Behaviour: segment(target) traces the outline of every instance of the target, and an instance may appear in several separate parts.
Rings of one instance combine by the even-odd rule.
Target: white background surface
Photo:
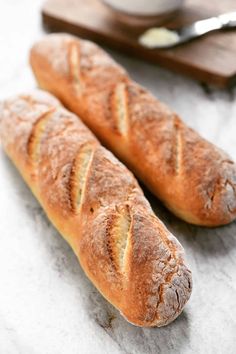
[[[186,354],[197,353],[232,354],[236,353],[236,223],[220,228],[210,230],[192,226],[178,220],[157,203],[156,199],[147,194],[158,214],[185,247],[189,263],[193,273],[194,288],[191,300],[180,317],[173,323],[167,327],[159,329],[141,329],[128,324],[101,296],[87,279],[70,248],[49,223],[42,210],[0,147],[0,354],[58,354],[141,353]],[[196,129],[203,135],[223,148],[236,160],[236,90],[229,92],[206,92],[199,84],[143,62],[113,53],[117,60],[127,68],[134,79],[151,89],[153,93],[179,113],[188,124]],[[28,50],[33,42],[42,35],[40,16],[40,0],[0,0],[0,99],[33,88],[35,83],[27,62]]]

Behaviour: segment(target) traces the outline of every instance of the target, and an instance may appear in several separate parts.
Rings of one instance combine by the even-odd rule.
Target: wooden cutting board
[[[160,65],[174,71],[190,76],[199,81],[209,84],[221,87],[229,87],[236,84],[236,29],[212,33],[200,39],[173,49],[165,50],[149,50],[139,45],[137,39],[141,32],[140,28],[127,27],[127,26],[118,22],[112,12],[98,0],[49,0],[43,5],[42,13],[44,25],[51,31],[66,31],[111,47],[118,50]],[[187,0],[184,7],[173,20],[164,25],[170,28],[176,28],[194,21],[226,12],[236,10],[236,0],[227,0],[223,1],[215,0],[210,1],[202,0]]]

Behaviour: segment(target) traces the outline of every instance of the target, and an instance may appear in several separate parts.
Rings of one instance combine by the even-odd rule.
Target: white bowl
[[[161,15],[169,12],[173,12],[179,9],[183,5],[184,0],[103,0],[104,3],[108,5],[115,10],[131,15],[136,16],[134,15],[143,16],[152,16]]]

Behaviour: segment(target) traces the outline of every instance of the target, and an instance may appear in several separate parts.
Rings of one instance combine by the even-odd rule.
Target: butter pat
[[[152,28],[143,33],[139,38],[139,43],[146,47],[151,48],[163,48],[171,46],[177,44],[179,40],[179,36],[177,32],[168,29],[163,27],[159,27],[161,28]]]

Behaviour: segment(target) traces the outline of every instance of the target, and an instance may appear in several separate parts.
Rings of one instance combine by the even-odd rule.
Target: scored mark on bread
[[[76,94],[80,94],[82,89],[80,70],[80,54],[78,46],[76,43],[74,43],[70,45],[69,50],[69,63],[70,73],[72,80],[73,85],[75,89]]]
[[[208,199],[205,205],[205,206],[207,209],[211,209],[213,206],[215,198],[219,195],[221,190],[222,190],[222,181],[219,177],[215,182],[212,188],[207,190],[207,195]]]
[[[38,160],[40,149],[40,145],[42,136],[45,131],[45,128],[55,109],[50,109],[50,110],[43,113],[37,120],[33,125],[31,133],[28,139],[27,146],[27,152],[30,159],[35,164]]]
[[[231,180],[227,179],[225,183],[225,188],[229,193],[229,190],[230,188],[232,192],[233,190],[233,194],[235,198],[236,196],[236,184],[234,184]],[[234,213],[236,210],[236,208],[235,203],[233,207],[228,203],[227,204],[227,208],[230,213]],[[233,202],[235,200],[232,196],[232,200],[231,198],[230,203],[231,201]]]
[[[70,193],[71,205],[74,212],[78,212],[83,202],[84,196],[84,192],[86,188],[86,183],[88,176],[89,171],[91,166],[94,154],[94,146],[90,144],[85,144],[79,151],[77,156],[74,160],[71,171],[70,182],[69,181],[70,189]]]
[[[180,129],[179,125],[180,121],[178,117],[175,117],[174,120],[174,139],[173,146],[174,164],[174,170],[176,175],[178,175],[180,172],[182,157],[182,138]]]
[[[121,135],[123,136],[127,135],[128,129],[128,101],[126,88],[126,84],[124,83],[119,83],[115,88],[112,97],[112,109],[114,113],[115,119],[116,127]]]
[[[216,197],[222,193],[222,190],[225,190],[229,194],[232,190],[235,197],[236,195],[236,186],[231,180],[227,179],[223,183],[221,179],[217,180],[215,184],[214,183],[214,188],[211,190],[208,189],[207,191],[207,195],[208,199],[205,205],[205,206],[207,209],[211,209],[213,206],[214,201]],[[236,210],[231,208],[227,203],[227,208],[230,213],[232,213]]]
[[[122,208],[117,208],[117,212],[115,216],[114,216],[109,224],[108,228],[109,238],[109,242],[108,248],[111,253],[111,257],[114,264],[117,269],[123,274],[125,270],[126,259],[126,255],[128,248],[130,237],[131,221],[131,217],[127,206]]]

